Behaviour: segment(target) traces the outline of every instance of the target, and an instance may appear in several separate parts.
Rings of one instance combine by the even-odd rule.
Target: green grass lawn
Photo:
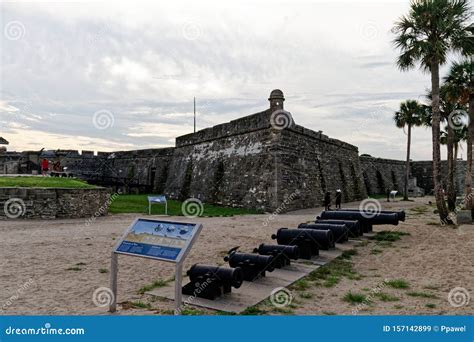
[[[62,188],[95,188],[96,186],[87,183],[81,180],[72,178],[46,177],[36,177],[32,176],[24,177],[19,176],[17,177],[0,177],[0,187],[42,187],[49,188],[53,187]]]
[[[109,213],[135,213],[148,214],[148,202],[146,194],[141,194],[137,195],[120,195],[115,198],[111,204],[109,209]],[[238,208],[225,207],[203,203],[203,212],[201,216],[227,216],[251,214],[258,214],[261,213],[255,210]],[[181,211],[182,201],[168,200],[168,215],[177,216],[183,216],[182,209]],[[158,215],[159,214],[165,214],[165,208],[164,204],[152,204],[152,214]]]

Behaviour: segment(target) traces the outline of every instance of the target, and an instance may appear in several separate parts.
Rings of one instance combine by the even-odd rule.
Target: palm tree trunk
[[[465,183],[465,197],[464,201],[466,209],[471,209],[471,214],[474,209],[473,205],[472,192],[472,166],[473,154],[474,132],[474,93],[471,91],[469,98],[469,121],[467,141],[467,163]]]
[[[455,179],[454,183],[455,187],[454,188],[456,196],[457,196],[458,192],[457,191],[458,188],[457,183],[458,178],[457,175],[457,163],[458,155],[459,143],[461,142],[455,142],[454,144],[454,148],[453,167],[453,172]]]
[[[405,175],[404,194],[404,200],[408,200],[408,185],[410,169],[410,157],[411,137],[411,124],[408,124],[407,144],[407,149],[406,166]]]
[[[455,210],[455,205],[456,198],[454,180],[454,158],[453,154],[454,144],[454,130],[448,123],[447,130],[447,163],[448,168],[447,187],[447,196],[448,208],[451,212]]]
[[[448,217],[448,212],[444,198],[440,168],[441,161],[440,154],[440,116],[439,99],[440,95],[439,78],[439,61],[433,60],[431,67],[432,102],[432,144],[433,152],[432,150],[433,162],[433,173],[434,193],[437,207],[441,222],[447,224],[453,223]]]

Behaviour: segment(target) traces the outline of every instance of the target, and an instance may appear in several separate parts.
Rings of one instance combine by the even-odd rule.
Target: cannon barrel
[[[300,257],[299,246],[283,245],[272,245],[260,244],[259,247],[254,249],[254,252],[263,255],[270,255],[274,257],[273,263],[276,268],[281,268],[285,266],[290,265],[291,263],[290,259],[296,260]]]
[[[301,234],[305,238],[312,240],[315,245],[320,249],[327,250],[330,248],[334,247],[334,237],[333,233],[329,230],[302,229],[284,229],[280,228],[277,233],[276,239],[279,244],[293,244],[291,243],[285,243],[284,241],[290,242]]]
[[[288,258],[289,259],[297,260],[299,257],[299,250],[298,246],[286,245],[274,245],[260,244],[258,248],[255,249],[255,252],[257,252],[261,255],[270,255],[275,256],[281,254]]]
[[[212,266],[199,264],[194,264],[187,272],[187,274],[191,280],[196,280],[200,276],[204,275],[208,278],[215,278],[221,282],[230,284],[233,288],[239,288],[243,281],[243,276],[241,268],[229,268],[216,266]]]
[[[385,224],[398,225],[399,221],[398,215],[395,213],[380,213],[365,211],[348,211],[338,210],[336,211],[323,211],[318,218],[327,219],[359,220],[361,222],[365,222],[371,225],[380,225]]]
[[[398,215],[399,221],[400,221],[404,222],[406,218],[406,213],[404,210],[396,211],[380,210],[382,211],[378,211],[378,213],[385,214],[392,214],[394,213]],[[345,211],[354,211],[358,212],[362,210],[358,208],[345,208],[340,210]],[[377,211],[369,209],[365,209],[365,211],[368,211],[377,212]]]
[[[312,224],[304,223],[298,224],[298,228],[303,229],[329,230],[333,233],[335,243],[343,243],[348,240],[349,236],[349,231],[348,227],[344,224],[340,224],[318,223],[310,223]]]
[[[274,257],[270,255],[263,255],[244,253],[237,252],[236,249],[229,251],[229,254],[223,260],[229,262],[230,267],[239,267],[242,269],[243,275],[244,280],[249,281],[253,281],[260,277],[264,277],[266,271],[270,272],[274,271],[275,267],[274,262]]]
[[[204,298],[212,300],[226,293],[230,293],[232,287],[239,288],[244,280],[244,275],[241,268],[227,268],[216,266],[198,264],[194,264],[187,272],[190,282],[182,287],[182,294]]]
[[[337,220],[323,219],[319,219],[317,218],[314,223],[340,224],[345,224],[347,228],[348,226],[349,232],[349,237],[355,238],[359,236],[363,235],[363,230],[361,226],[361,223],[357,220]]]
[[[277,240],[278,245],[290,245],[299,247],[300,254],[300,258],[309,259],[313,256],[319,255],[319,246],[313,238],[310,230],[296,229],[280,228],[277,232],[270,237]]]

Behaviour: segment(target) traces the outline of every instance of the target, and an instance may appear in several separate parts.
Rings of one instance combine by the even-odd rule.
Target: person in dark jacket
[[[336,192],[335,201],[336,205],[336,209],[341,209],[342,193],[340,189],[337,189]]]
[[[331,201],[330,192],[326,192],[325,194],[324,201],[325,210],[330,210],[331,205]]]

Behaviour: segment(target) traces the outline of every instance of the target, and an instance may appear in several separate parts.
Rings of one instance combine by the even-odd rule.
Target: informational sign
[[[151,215],[151,207],[152,203],[160,204],[164,204],[165,206],[165,213],[167,216],[167,201],[166,196],[162,195],[157,195],[159,196],[148,196],[149,211],[149,215]]]
[[[157,196],[148,196],[148,201],[154,203],[165,203],[167,201],[165,196],[164,195],[161,195]]]
[[[182,274],[183,262],[202,229],[202,225],[195,223],[188,223],[138,218],[127,229],[121,239],[120,239],[112,252],[111,263],[110,288],[113,294],[109,309],[110,312],[115,312],[117,304],[118,270],[118,255],[122,254],[149,258],[161,261],[171,262],[175,264],[175,314],[179,314],[181,309],[182,297]]]
[[[180,262],[185,255],[200,231],[201,225],[193,223],[186,223],[144,219],[136,219],[133,223],[127,230],[124,235],[115,248],[116,253],[133,255],[138,256],[173,262]]]

